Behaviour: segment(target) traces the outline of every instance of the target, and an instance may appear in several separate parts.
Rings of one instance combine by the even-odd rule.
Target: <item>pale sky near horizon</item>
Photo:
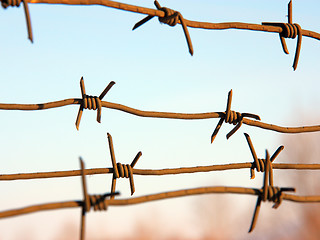
[[[263,122],[286,126],[296,126],[318,124],[319,114],[316,107],[320,104],[319,83],[320,41],[303,36],[300,58],[297,70],[293,72],[292,67],[297,39],[286,39],[290,55],[283,54],[278,34],[243,30],[206,30],[189,28],[194,50],[194,57],[190,56],[181,26],[170,27],[160,23],[156,17],[133,32],[133,25],[146,16],[100,6],[74,6],[29,4],[34,38],[33,44],[28,40],[23,8],[0,9],[0,103],[41,103],[71,98],[81,98],[79,82],[83,75],[87,94],[98,96],[111,80],[116,82],[104,100],[144,110],[193,113],[225,111],[228,91],[233,88],[232,110],[259,114]],[[141,118],[119,111],[103,108],[101,124],[96,123],[96,111],[84,110],[79,131],[74,127],[79,105],[39,111],[0,111],[1,125],[1,174],[79,169],[79,156],[83,157],[87,168],[111,167],[107,138],[107,131],[113,136],[117,161],[129,164],[138,151],[144,153],[135,167],[141,169],[159,169],[253,161],[243,133],[249,133],[259,157],[263,158],[267,148],[272,154],[281,143],[282,134],[244,125],[228,142],[224,136],[234,127],[224,123],[214,143],[210,144],[210,137],[217,123],[218,119],[200,120],[178,120]],[[161,5],[180,11],[186,19],[213,22],[236,22],[259,23],[263,21],[287,22],[287,1],[235,1],[188,1],[177,0],[173,1],[160,1]],[[93,234],[98,229],[121,237],[118,229],[127,228],[123,234],[130,234],[134,225],[144,220],[153,221],[152,214],[159,216],[159,224],[169,224],[163,234],[169,234],[173,224],[185,220],[185,227],[194,220],[187,212],[190,207],[198,198],[184,198],[131,207],[110,207],[107,213],[101,214],[92,212],[88,218],[87,233],[100,238]],[[58,179],[0,182],[2,193],[0,210],[23,207],[32,204],[82,199],[79,177]],[[134,176],[137,196],[165,191],[216,185],[258,187],[262,186],[262,174],[252,181],[248,170],[220,172],[157,177]],[[0,239],[19,239],[27,229],[30,234],[29,239],[54,238],[63,223],[68,223],[80,227],[80,210],[57,210],[0,220]],[[293,4],[293,22],[299,23],[303,29],[320,32],[320,2],[296,0]],[[111,190],[111,175],[87,177],[89,193],[101,193]],[[119,179],[116,188],[122,193],[121,197],[129,197],[129,179]],[[245,225],[236,233],[239,238],[246,239],[251,217],[246,215],[241,221]],[[239,199],[251,215],[256,198],[245,196]],[[125,1],[135,5],[154,8],[153,1]],[[250,237],[260,237],[264,229],[259,221],[256,230]],[[198,230],[188,227],[187,234],[194,238],[198,237]],[[112,227],[103,230],[105,221]],[[76,240],[80,231],[76,229],[74,235]],[[34,225],[46,222],[41,227]],[[264,214],[271,210],[269,205]],[[241,218],[241,212],[234,216]],[[194,214],[198,210],[190,209]],[[282,162],[280,154],[278,162]]]

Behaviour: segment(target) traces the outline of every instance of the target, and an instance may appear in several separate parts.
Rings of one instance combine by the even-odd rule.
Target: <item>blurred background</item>
[[[290,55],[283,54],[278,34],[240,30],[217,30],[189,29],[194,49],[194,57],[190,56],[181,26],[170,27],[161,23],[155,18],[136,30],[131,30],[134,24],[146,16],[100,6],[74,6],[29,4],[35,43],[28,41],[23,7],[0,9],[0,103],[39,103],[81,97],[79,82],[83,75],[87,94],[98,96],[111,80],[117,82],[103,100],[144,110],[191,113],[225,111],[228,91],[233,88],[232,110],[259,114],[263,122],[284,126],[298,126],[319,124],[320,118],[317,108],[320,103],[319,85],[320,45],[319,40],[303,37],[300,58],[297,70],[293,71],[292,66],[297,40],[286,39]],[[0,111],[1,174],[79,169],[79,156],[83,158],[87,168],[112,167],[107,140],[107,131],[113,136],[116,158],[120,163],[130,163],[138,151],[142,151],[142,156],[135,167],[141,169],[157,169],[211,165],[254,161],[243,133],[250,135],[259,158],[264,158],[266,148],[272,154],[281,144],[286,148],[276,159],[276,163],[319,163],[319,149],[320,133],[296,134],[282,134],[244,125],[227,141],[225,136],[234,126],[224,124],[214,142],[210,144],[210,137],[219,119],[199,120],[178,120],[143,118],[103,107],[101,124],[96,123],[96,111],[84,110],[79,131],[74,127],[79,105],[40,111]],[[257,197],[244,195],[214,194],[166,200],[126,207],[111,207],[105,212],[90,212],[87,216],[86,239],[317,239],[320,234],[320,204],[302,204],[285,202],[275,211],[270,203],[263,203],[254,233],[248,233]],[[260,23],[264,21],[287,22],[287,0],[252,1],[177,0],[159,2],[164,6],[180,11],[186,19],[211,22],[233,22]],[[79,239],[81,209],[77,208],[34,213],[0,220],[0,239]],[[0,211],[37,204],[83,199],[80,177],[0,182],[1,195]],[[137,196],[181,189],[208,186],[222,186],[261,187],[263,174],[257,172],[255,180],[250,180],[250,169],[217,172],[161,176],[134,176]],[[275,185],[282,187],[295,187],[297,195],[320,195],[320,175],[318,171],[274,170]],[[303,29],[320,32],[320,2],[315,0],[293,0],[293,22],[299,23]],[[87,177],[90,194],[110,192],[112,178],[111,174]],[[130,198],[129,179],[118,179],[117,190],[121,192],[120,198]],[[154,9],[152,0],[134,0],[125,2]]]

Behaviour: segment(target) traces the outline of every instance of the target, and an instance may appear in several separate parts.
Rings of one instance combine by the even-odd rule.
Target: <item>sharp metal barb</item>
[[[141,20],[135,24],[133,28],[131,29],[134,30],[141,26],[153,18],[155,16],[150,16],[150,15],[146,17]]]
[[[100,94],[99,98],[101,101],[104,97],[112,87],[115,83],[114,81],[111,81],[101,94]]]

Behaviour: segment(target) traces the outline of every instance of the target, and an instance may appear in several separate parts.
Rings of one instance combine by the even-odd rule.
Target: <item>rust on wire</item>
[[[302,30],[299,24],[295,23],[293,25],[292,20],[292,1],[290,0],[289,4],[288,5],[288,23],[280,23],[266,22],[262,22],[262,25],[276,26],[282,28],[282,32],[280,34],[279,32],[280,40],[284,53],[289,54],[286,43],[285,38],[290,38],[295,39],[298,35],[298,37],[295,56],[294,59],[293,68],[295,71],[297,67],[300,54],[302,38]]]
[[[164,112],[146,111],[133,108],[121,104],[104,101],[101,101],[101,107],[103,107],[121,111],[141,117],[158,118],[193,120],[220,118],[220,120],[210,140],[214,139],[222,125],[223,121],[227,121],[228,123],[237,124],[237,126],[226,136],[229,137],[244,124],[282,133],[292,133],[315,132],[320,131],[320,125],[296,127],[284,127],[266,123],[260,121],[248,119],[248,117],[256,119],[261,119],[258,115],[247,113],[243,113],[241,114],[230,110],[232,95],[232,91],[230,91],[228,97],[227,112],[217,112],[195,113],[180,113]],[[76,124],[80,121],[82,115],[81,106],[84,102],[86,98],[82,99],[76,98],[71,98],[53,102],[34,104],[18,104],[0,103],[0,110],[22,110],[26,111],[31,110],[41,110],[73,105],[80,105],[79,111]],[[110,82],[110,83],[99,97],[100,101],[105,95],[114,83],[115,82]],[[229,113],[229,118],[227,118],[226,113]],[[98,112],[97,119],[99,119],[99,110]],[[90,102],[94,102],[92,99]]]

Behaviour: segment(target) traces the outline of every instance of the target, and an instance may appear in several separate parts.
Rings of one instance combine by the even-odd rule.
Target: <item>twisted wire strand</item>
[[[164,12],[160,10],[137,6],[114,1],[106,0],[29,0],[29,3],[36,4],[55,4],[78,5],[100,5],[121,10],[144,14],[152,16],[162,17],[166,16]],[[238,29],[269,32],[280,33],[284,30],[280,27],[260,25],[261,24],[255,24],[236,22],[215,23],[195,21],[184,19],[186,26],[194,28],[223,30],[226,29]],[[303,36],[310,37],[315,39],[320,40],[320,34],[312,31],[306,30],[302,30]]]
[[[260,189],[252,188],[236,187],[218,186],[213,187],[206,187],[187,189],[174,191],[164,192],[156,194],[145,195],[143,196],[126,199],[107,199],[103,200],[106,201],[108,206],[123,206],[136,204],[140,204],[148,202],[167,199],[179,197],[196,195],[205,194],[217,193],[234,194],[244,194],[260,196],[262,191]],[[0,211],[0,218],[4,218],[16,216],[40,211],[49,210],[68,208],[83,207],[83,200],[77,200],[75,201],[71,201],[52,203],[35,205],[27,207],[4,211]],[[320,195],[306,196],[301,196],[282,193],[282,199],[284,200],[301,203],[320,203]]]
[[[108,141],[111,160],[113,167],[111,168],[96,168],[83,170],[85,175],[106,174],[113,174],[113,181],[121,177],[125,177],[130,179],[131,194],[133,194],[135,189],[133,179],[133,174],[140,175],[160,175],[180,174],[228,170],[245,169],[249,168],[251,172],[251,179],[255,178],[254,168],[259,172],[264,172],[266,159],[258,159],[250,137],[247,133],[244,134],[255,162],[238,163],[204,166],[189,167],[183,168],[159,169],[134,169],[134,166],[142,155],[139,151],[130,165],[121,164],[116,162],[112,137],[108,132]],[[31,173],[7,174],[0,175],[0,181],[19,180],[47,178],[67,177],[78,176],[82,175],[82,170],[72,170],[68,171],[45,172]],[[284,146],[280,146],[270,158],[272,169],[284,169],[307,170],[320,170],[320,164],[304,164],[272,163],[284,148]],[[115,182],[111,190],[112,194],[115,190]]]
[[[195,120],[216,118],[220,118],[220,120],[215,130],[215,131],[219,131],[225,118],[226,114],[225,112],[218,112],[196,113],[180,113],[166,112],[146,111],[137,109],[120,104],[105,101],[101,101],[101,107],[117,110],[141,117],[158,118],[178,119],[189,120]],[[277,132],[284,133],[294,133],[315,132],[320,131],[320,125],[309,126],[295,127],[284,127],[266,123],[260,121],[248,119],[247,117],[254,118],[258,116],[253,114],[243,113],[240,123],[227,135],[227,137],[233,134],[243,124]],[[81,106],[83,103],[84,99],[74,98],[70,98],[62,100],[51,102],[36,104],[20,104],[0,103],[0,110],[19,110],[28,111],[41,110],[61,107],[71,105],[80,105],[80,107],[76,123],[76,127],[78,122],[80,123],[80,121],[82,114]],[[103,93],[108,91],[115,83],[111,81],[106,88]],[[106,93],[100,95],[99,97],[100,101],[102,98]],[[216,133],[214,132],[212,136],[216,137]],[[230,91],[228,95],[232,95],[232,91]],[[227,100],[231,103],[231,97]]]
[[[147,17],[135,25],[134,29],[140,26],[151,19],[155,16],[159,17],[159,20],[167,23],[174,24],[179,23],[182,25],[187,41],[189,47],[189,51],[192,56],[193,52],[193,49],[190,37],[188,32],[187,27],[216,30],[229,29],[240,29],[256,31],[271,32],[278,33],[281,35],[281,42],[284,48],[285,42],[282,36],[286,36],[281,32],[285,32],[287,28],[291,28],[293,26],[298,28],[298,41],[294,63],[293,67],[296,69],[297,65],[301,46],[302,36],[310,37],[315,39],[320,40],[320,34],[309,30],[300,29],[299,24],[290,25],[292,22],[292,14],[289,13],[289,25],[277,24],[269,23],[255,24],[236,22],[215,23],[194,21],[184,19],[179,12],[174,12],[174,14],[169,14],[168,8],[161,8],[160,3],[154,4],[160,6],[158,9],[154,9],[138,6],[118,2],[107,0],[28,0],[29,3],[37,4],[41,3],[50,4],[82,5],[100,5],[112,8],[149,15]],[[30,41],[32,41],[32,37],[31,24],[29,15],[27,5],[24,1],[28,28]],[[1,2],[13,1],[15,0],[1,0]],[[289,4],[290,6],[291,0]]]
[[[179,168],[161,169],[133,169],[133,174],[137,175],[146,176],[146,175],[153,176],[159,176],[176,174],[197,173],[201,172],[222,171],[228,170],[249,169],[256,168],[255,164],[251,162],[246,162],[244,163],[237,163],[216,165]],[[57,178],[64,177],[71,177],[80,176],[81,174],[80,170],[68,170],[64,171],[44,172],[27,173],[9,174],[0,174],[0,181],[26,180],[33,179]],[[320,170],[320,164],[304,164],[276,163],[272,163],[273,169],[281,170],[285,169],[288,170]],[[86,175],[109,174],[113,174],[114,171],[113,168],[94,168],[90,169],[85,170]]]

